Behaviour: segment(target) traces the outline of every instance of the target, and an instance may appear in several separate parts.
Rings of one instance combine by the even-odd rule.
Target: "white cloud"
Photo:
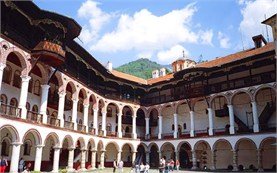
[[[157,53],[158,60],[163,63],[167,63],[167,64],[171,63],[178,58],[183,56],[183,50],[186,57],[187,56],[189,55],[189,52],[182,46],[178,44],[176,45],[175,45],[169,49],[168,50],[160,51]]]
[[[101,4],[100,3],[90,0],[85,1],[87,2],[82,3],[81,7],[78,10],[78,17],[83,18],[89,20],[89,26],[85,26],[81,33],[80,37],[81,39],[84,43],[88,43],[92,41],[97,38],[98,34],[98,32],[102,29],[103,25],[104,25],[109,22],[112,16],[112,15],[105,12],[101,10],[101,8],[97,7]]]
[[[156,16],[146,9],[141,10],[132,15],[126,14],[122,14],[119,19],[116,28],[111,32],[105,34],[94,44],[90,47],[92,51],[108,52],[129,51],[135,50],[141,52],[145,52],[154,54],[156,51],[160,51],[171,47],[177,44],[187,43],[206,44],[212,45],[212,30],[202,30],[194,31],[191,27],[191,21],[192,17],[197,10],[194,4],[190,4],[185,7],[181,9],[172,11],[168,13],[161,16]]]
[[[221,48],[226,48],[224,49],[229,48],[231,47],[229,46],[231,46],[229,37],[222,33],[223,32],[218,32],[218,38],[220,45]]]
[[[265,19],[264,16],[266,14],[267,18],[272,16],[272,15],[276,13],[277,9],[276,10],[277,6],[276,0],[258,0],[254,1],[246,0],[239,0],[238,3],[243,6],[241,12],[243,19],[240,24],[239,29],[241,32],[243,36],[245,41],[249,43],[251,41],[251,37],[252,37],[259,34],[266,34],[265,31],[265,25],[260,23]],[[272,38],[272,36],[271,29],[269,29],[270,38]]]

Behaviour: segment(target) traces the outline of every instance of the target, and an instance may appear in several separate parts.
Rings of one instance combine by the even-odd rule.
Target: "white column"
[[[159,128],[158,139],[162,139],[162,116],[160,115],[158,116],[159,120],[158,118],[159,122],[158,124]]]
[[[59,162],[60,152],[60,148],[54,148],[54,155],[53,168],[52,172],[57,173],[58,173],[59,167]]]
[[[150,163],[150,152],[148,151],[146,151],[146,161],[149,165]]]
[[[85,131],[88,132],[88,126],[89,128],[88,121],[88,116],[89,108],[89,104],[84,104],[83,107],[83,117],[84,115],[83,120],[83,124],[85,127]]]
[[[77,118],[78,104],[78,99],[72,99],[73,104],[72,109],[72,122],[71,120],[72,124],[73,122],[74,130],[77,130],[77,121],[76,123]]]
[[[27,115],[26,103],[27,101],[28,92],[28,88],[29,82],[31,78],[30,76],[21,76],[22,81],[21,83],[21,87],[20,96],[18,108],[21,108],[21,117],[22,119],[26,119]]]
[[[59,93],[59,94],[58,113],[58,118],[60,121],[60,127],[64,127],[64,113],[65,97],[66,93],[62,92]]]
[[[35,159],[34,171],[40,171],[41,167],[42,154],[43,148],[45,146],[41,145],[37,145],[39,146],[36,146],[36,150]]]
[[[106,136],[106,116],[107,112],[106,111],[102,111],[102,129],[101,129],[103,132],[103,136]]]
[[[238,171],[237,158],[237,151],[236,150],[232,150],[233,154],[233,171]]]
[[[104,169],[104,164],[105,154],[105,150],[101,150],[100,161],[100,169]]]
[[[138,116],[134,115],[132,117],[132,133],[133,139],[137,139],[136,125],[136,117]]]
[[[93,128],[95,132],[95,135],[98,135],[98,109],[97,108],[93,108]]]
[[[211,137],[213,134],[213,128],[214,130],[213,123],[213,109],[212,108],[208,108],[208,112],[209,124],[209,128],[208,132]]]
[[[3,75],[4,68],[6,67],[6,64],[0,63],[0,90],[1,92],[1,87]]]
[[[96,150],[92,150],[91,161],[91,169],[94,169],[92,170],[96,169],[96,153],[97,151]]]
[[[198,169],[197,168],[197,164],[196,151],[194,150],[190,151],[192,152],[192,164],[193,164],[191,169],[194,170]]]
[[[81,150],[81,170],[84,171],[86,170],[85,166],[86,160],[86,150]]]
[[[67,171],[69,172],[73,172],[74,171],[73,164],[74,156],[74,152],[75,148],[71,148],[67,149],[69,150],[68,158],[68,162]]]
[[[211,163],[211,168],[209,169],[214,170],[216,170],[216,150],[212,150],[211,153],[211,158],[212,156]]]
[[[118,126],[117,133],[119,138],[122,138],[122,111],[121,109],[117,115],[118,117],[118,125],[117,128]]]
[[[51,85],[41,85],[41,95],[40,110],[40,114],[44,115],[43,116],[43,123],[46,124],[47,122],[47,107],[48,97],[48,93],[50,86]]]
[[[195,136],[194,131],[195,127],[194,129],[194,111],[190,111],[190,127],[191,125],[190,129],[191,127],[190,132],[190,137],[194,137]]]
[[[230,125],[229,132],[231,134],[235,134],[235,128],[234,123],[235,125],[234,116],[234,112],[233,105],[228,105],[229,115],[229,121]]]
[[[258,168],[258,172],[263,172],[264,170],[263,171],[262,158],[262,150],[261,149],[257,149],[257,156]]]
[[[257,105],[256,101],[252,101],[254,102],[251,102],[252,106],[253,120],[253,124],[254,122],[253,127],[253,131],[255,132],[259,132],[259,122],[257,110]]]
[[[18,166],[20,154],[20,149],[22,144],[20,143],[12,143],[12,151],[11,162],[10,169],[10,173],[17,173],[18,171]]]
[[[132,152],[132,164],[134,165],[136,157],[136,152]]]
[[[174,116],[174,138],[178,138],[178,114],[175,113]]]
[[[145,138],[147,139],[150,133],[149,128],[150,130],[149,125],[150,121],[149,123],[150,119],[151,118],[146,117],[145,120],[146,127],[145,132],[146,130],[146,134]]]
[[[119,150],[117,156],[117,162],[118,164],[121,160],[121,158],[122,150]]]

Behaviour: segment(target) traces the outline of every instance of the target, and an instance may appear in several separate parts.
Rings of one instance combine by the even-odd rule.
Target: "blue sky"
[[[120,65],[141,58],[148,58],[161,64],[168,64],[181,56],[184,50],[186,57],[198,61],[201,54],[204,60],[209,60],[242,50],[254,46],[250,37],[259,34],[263,34],[266,38],[266,28],[261,23],[266,13],[267,18],[277,12],[276,4],[277,0],[201,0],[196,1],[186,0],[80,0],[36,0],[34,1],[40,8],[59,13],[73,18],[83,27],[81,35],[79,37],[83,42],[78,42],[84,47],[99,61],[104,64],[108,61],[112,61],[114,68]],[[268,27],[270,42],[272,39],[271,28]]]

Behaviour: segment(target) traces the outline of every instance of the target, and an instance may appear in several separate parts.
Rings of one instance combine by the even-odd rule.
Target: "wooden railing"
[[[128,138],[132,138],[132,133],[125,133],[124,132],[123,137]]]
[[[116,132],[112,131],[107,131],[107,136],[110,136],[115,137],[116,136]]]
[[[29,111],[27,111],[27,119],[37,123],[42,123],[42,115],[37,112]]]
[[[21,109],[11,105],[6,105],[8,104],[1,103],[0,112],[5,115],[13,117],[21,117]]]
[[[52,117],[49,117],[47,121],[47,124],[58,127],[60,126],[60,120],[56,118]]]
[[[77,130],[83,132],[85,132],[86,126],[81,124],[77,124]]]

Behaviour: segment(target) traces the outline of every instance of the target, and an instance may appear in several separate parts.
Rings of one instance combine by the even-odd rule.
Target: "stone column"
[[[258,168],[258,172],[263,172],[264,170],[263,171],[262,157],[262,150],[261,149],[257,149],[257,158]]]
[[[232,150],[233,154],[233,171],[238,171],[238,167],[237,158],[237,150]]]
[[[159,155],[159,163],[162,157],[162,152],[161,151],[157,151]]]
[[[178,138],[178,114],[175,113],[174,116],[174,138]]]
[[[118,125],[117,134],[119,138],[122,138],[122,108],[119,108],[119,113],[117,114],[118,118]]]
[[[93,108],[93,128],[95,132],[95,135],[98,135],[98,109],[97,108]]]
[[[97,151],[96,150],[92,150],[91,161],[91,169],[94,169],[92,170],[96,169],[96,153]]]
[[[175,152],[175,161],[177,160],[181,161],[179,159],[179,151],[177,149]]]
[[[213,123],[213,109],[212,108],[208,108],[208,112],[209,124],[209,132],[208,130],[209,136],[212,136],[213,134],[213,128],[214,130]]]
[[[3,75],[4,68],[6,67],[6,64],[0,63],[0,90],[1,92],[1,87]]]
[[[194,150],[190,151],[192,152],[192,163],[193,165],[191,169],[194,170],[196,170],[198,168],[197,165],[196,151]]]
[[[104,168],[105,154],[105,150],[101,150],[100,161],[100,169],[104,169],[105,167]]]
[[[84,149],[82,150],[81,151],[81,169],[82,171],[86,171],[86,166],[85,168],[86,160],[86,150]]]
[[[133,115],[132,118],[132,135],[133,139],[137,139],[136,125],[136,115]]]
[[[254,133],[259,132],[259,122],[257,110],[257,105],[256,101],[252,101],[254,102],[251,102],[252,106],[253,120],[253,124],[254,122],[253,127],[253,131],[256,132]]]
[[[84,104],[83,107],[83,124],[85,127],[85,132],[88,132],[88,126],[89,128],[88,121],[88,116],[89,108],[89,104]]]
[[[53,168],[52,172],[57,173],[58,173],[59,167],[59,162],[60,152],[60,148],[54,148],[54,155]]]
[[[78,99],[72,99],[73,104],[72,109],[72,117],[71,122],[73,123],[74,129],[75,130],[77,130],[77,121],[76,123],[77,118],[78,104]]]
[[[195,136],[194,129],[194,111],[190,111],[190,127],[191,125],[190,133],[190,137],[194,137]]]
[[[36,146],[36,150],[35,159],[34,171],[40,171],[41,169],[41,165],[42,155],[43,147],[45,146],[41,145],[37,145],[39,146]]]
[[[136,153],[138,152],[132,152],[132,164],[134,165],[136,157]],[[145,164],[145,163],[144,162],[144,164]]]
[[[150,163],[150,151],[146,151],[146,161],[149,165]]]
[[[17,173],[18,171],[18,166],[20,154],[20,149],[22,144],[20,143],[12,143],[12,151],[10,167],[10,173]]]
[[[59,93],[59,94],[58,113],[58,118],[60,121],[60,127],[64,127],[64,113],[65,97],[66,93],[62,92]]]
[[[75,148],[69,148],[68,150],[69,150],[68,160],[68,164],[67,168],[68,166],[67,171],[70,172],[74,172],[75,171],[73,167],[74,153]]]
[[[106,116],[107,112],[106,111],[102,111],[102,129],[101,129],[103,132],[103,136],[106,136]]]
[[[159,124],[158,122],[159,128],[158,139],[162,139],[162,116],[160,115],[158,116],[159,120]]]
[[[233,105],[228,105],[229,115],[229,120],[230,124],[229,133],[231,134],[235,134],[235,128],[234,123],[235,125],[234,116],[234,112]]]
[[[122,150],[119,150],[117,156],[117,162],[118,164],[121,160]]]
[[[212,150],[211,153],[211,158],[212,156],[211,161],[211,170],[216,170],[216,150]]]
[[[29,82],[31,78],[30,76],[21,76],[22,81],[21,84],[20,96],[19,101],[18,108],[22,109],[21,110],[21,117],[22,119],[26,119],[27,115],[26,102],[27,102],[28,90]]]
[[[147,140],[147,136],[148,137],[150,133],[149,128],[149,122],[150,124],[149,120],[150,122],[150,118],[146,117],[145,120],[146,127],[145,131],[146,131],[145,137]]]
[[[51,85],[41,85],[41,97],[40,110],[40,114],[44,115],[43,116],[43,121],[41,121],[45,124],[47,124],[47,107],[48,97],[48,93],[50,86]]]

